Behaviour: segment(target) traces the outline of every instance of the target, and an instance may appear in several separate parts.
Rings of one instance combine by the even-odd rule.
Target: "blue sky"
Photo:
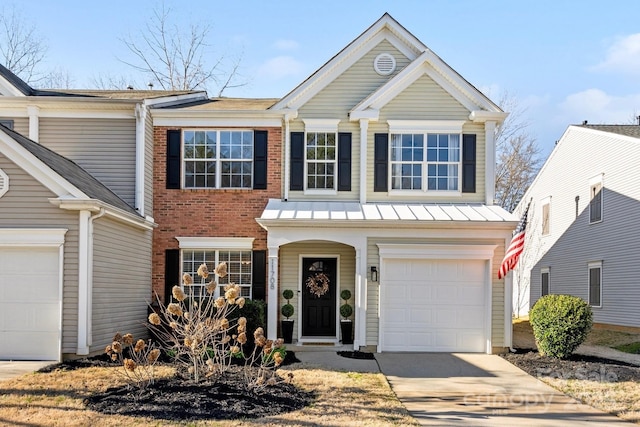
[[[597,1],[446,0],[384,1],[324,1],[164,0],[178,23],[203,22],[212,25],[213,43],[211,57],[242,55],[242,74],[250,80],[247,86],[225,92],[226,96],[255,97],[282,97],[387,12],[470,82],[497,102],[502,91],[508,91],[526,111],[522,117],[529,122],[529,133],[536,138],[546,156],[568,125],[582,122],[630,124],[633,116],[640,114],[640,30],[637,0]],[[45,67],[69,70],[76,87],[88,87],[96,75],[135,75],[117,59],[127,59],[126,50],[119,39],[142,28],[159,2],[155,0],[78,1],[74,0],[27,0],[15,3],[16,7],[47,41],[49,51]],[[5,7],[12,2],[0,0]]]

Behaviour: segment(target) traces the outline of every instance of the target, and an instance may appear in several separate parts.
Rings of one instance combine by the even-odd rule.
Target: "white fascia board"
[[[254,238],[239,238],[227,237],[229,238],[221,237],[217,238],[213,237],[175,237],[179,242],[179,247],[182,249],[231,249],[252,250]]]
[[[77,198],[88,198],[88,196],[50,168],[31,153],[3,132],[0,132],[0,152],[10,160],[58,196],[60,197],[70,195]]]
[[[150,217],[143,218],[134,214],[125,211],[105,203],[99,200],[86,198],[82,199],[50,198],[48,202],[62,209],[72,211],[87,211],[93,213],[97,213],[104,209],[105,215],[125,223],[144,229],[151,230],[157,226]]]
[[[280,127],[282,124],[282,120],[273,118],[230,118],[226,119],[222,118],[212,118],[208,119],[204,118],[153,118],[153,126],[182,127]]]
[[[414,60],[425,46],[398,24],[392,18],[385,16],[375,24],[363,33],[301,84],[272,107],[275,110],[286,108],[298,109],[364,56],[383,40],[387,40],[410,60]],[[402,39],[396,34],[406,34]]]
[[[461,133],[465,121],[461,120],[387,120],[390,133],[425,133],[429,132],[434,133]]]
[[[381,258],[420,259],[476,259],[491,260],[498,245],[484,245],[462,244],[457,245],[441,244],[382,244],[377,244]]]
[[[100,111],[78,110],[63,110],[41,109],[39,115],[40,118],[70,118],[93,119],[135,119],[135,111],[133,105],[130,111]]]
[[[68,229],[59,229],[55,228],[47,229],[9,228],[8,229],[0,228],[0,246],[59,246],[63,244],[65,240],[65,235]]]
[[[175,126],[179,127],[192,126],[242,126],[255,127],[259,126],[270,127],[281,127],[283,118],[286,114],[291,114],[290,110],[282,111],[276,111],[266,110],[262,111],[250,110],[218,110],[200,111],[178,110],[150,110],[154,126]]]
[[[329,219],[325,220],[313,219],[274,219],[256,218],[256,222],[262,227],[270,232],[275,229],[307,229],[311,228],[320,229],[374,229],[378,231],[383,229],[396,230],[403,229],[416,230],[426,230],[430,229],[445,230],[469,229],[480,230],[484,229],[496,231],[499,230],[506,230],[510,233],[517,224],[518,221],[461,221],[445,220],[441,221],[437,220],[422,221],[416,220],[359,220],[349,219],[343,220]]]
[[[6,79],[0,75],[0,96],[14,96],[25,97],[27,96],[18,89]]]
[[[303,119],[305,127],[305,131],[310,132],[337,132],[338,126],[340,119]]]

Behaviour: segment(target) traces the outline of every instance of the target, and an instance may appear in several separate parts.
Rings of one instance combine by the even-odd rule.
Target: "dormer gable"
[[[28,96],[33,93],[33,89],[25,82],[7,68],[0,64],[0,96]]]

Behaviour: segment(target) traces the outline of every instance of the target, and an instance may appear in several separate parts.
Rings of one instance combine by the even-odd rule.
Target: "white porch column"
[[[360,119],[360,190],[360,203],[365,204],[367,200],[367,163],[368,145],[367,141],[368,135],[368,127],[369,119]],[[365,272],[366,275],[366,269]]]
[[[485,180],[485,205],[493,205],[495,197],[495,178],[496,156],[495,137],[496,121],[485,121],[485,153],[486,157]]]
[[[269,247],[268,249],[268,295],[267,332],[267,338],[273,340],[277,339],[277,322],[279,310],[279,303],[278,266],[279,260],[278,258],[279,246]]]
[[[366,346],[367,339],[366,335],[367,313],[367,295],[368,291],[367,274],[367,250],[366,246],[367,242],[365,238],[363,243],[356,247],[356,293],[357,297],[356,308],[356,328],[354,342],[354,349],[358,350],[360,346]]]
[[[34,140],[32,141],[39,142],[39,115],[40,107],[33,105],[27,106],[27,111],[29,118],[29,139]]]

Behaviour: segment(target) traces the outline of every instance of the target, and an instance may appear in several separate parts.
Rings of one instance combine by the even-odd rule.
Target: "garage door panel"
[[[0,340],[3,344],[0,348],[0,359],[58,360],[59,356],[60,297],[59,292],[59,249],[55,247],[2,247],[0,251]]]
[[[383,351],[456,351],[485,352],[487,312],[485,308],[486,292],[484,280],[486,262],[481,260],[408,260],[392,259],[383,261],[383,274],[381,278],[381,286],[385,289],[381,303],[381,347]]]

